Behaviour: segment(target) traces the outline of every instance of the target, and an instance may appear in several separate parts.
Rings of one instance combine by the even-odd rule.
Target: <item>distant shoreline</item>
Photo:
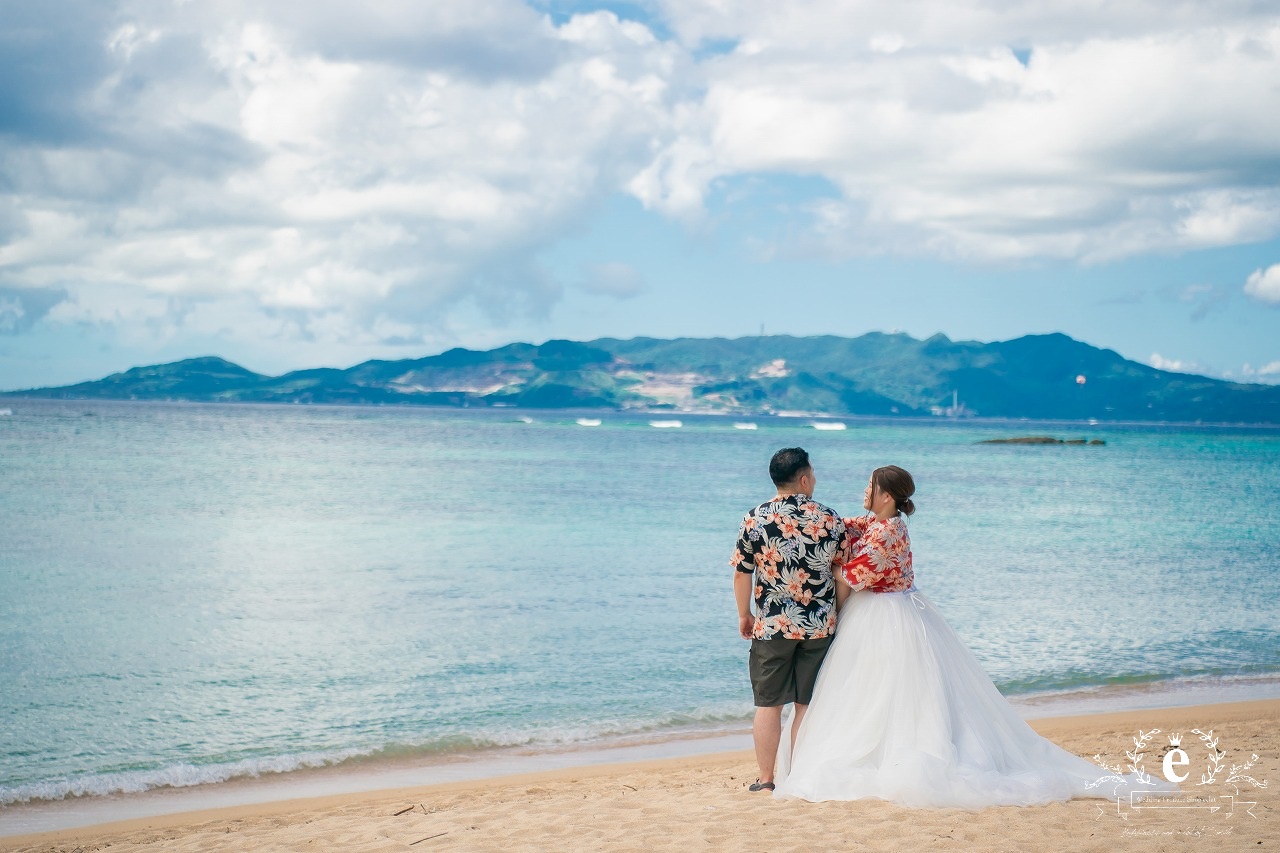
[[[22,392],[0,392],[0,398],[5,402],[33,403],[37,405],[84,404],[187,406],[192,407],[255,407],[277,409],[347,410],[358,409],[452,413],[476,413],[542,415],[548,419],[562,418],[569,424],[577,416],[721,418],[738,420],[764,418],[788,422],[787,426],[810,427],[804,420],[841,420],[862,423],[920,424],[992,426],[1017,425],[1024,430],[1030,425],[1059,425],[1072,428],[1243,428],[1265,430],[1280,430],[1280,422],[1123,420],[1011,417],[968,415],[956,417],[924,415],[886,415],[864,414],[715,412],[662,409],[623,409],[582,407],[548,408],[485,405],[457,406],[410,402],[388,403],[360,403],[257,401],[228,400],[220,401],[173,399],[140,399],[89,397],[18,396]],[[0,407],[12,409],[10,416],[20,414],[8,405]]]

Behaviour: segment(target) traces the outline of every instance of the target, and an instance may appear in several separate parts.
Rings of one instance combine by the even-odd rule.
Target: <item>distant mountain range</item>
[[[903,334],[871,333],[856,338],[767,336],[732,339],[602,339],[586,342],[554,340],[541,345],[518,343],[487,351],[456,349],[419,359],[365,362],[347,369],[308,369],[271,378],[214,356],[137,368],[78,385],[13,392],[3,396],[70,399],[117,399],[336,404],[641,409],[718,413],[796,413],[842,415],[975,415],[1012,418],[1232,422],[1280,424],[1280,386],[1242,384],[1155,369],[1059,334],[1034,335],[1001,342],[952,341],[942,334],[921,341]]]

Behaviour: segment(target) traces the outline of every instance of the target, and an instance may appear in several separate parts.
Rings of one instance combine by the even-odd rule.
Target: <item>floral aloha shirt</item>
[[[843,518],[845,533],[841,551],[846,556],[841,573],[845,581],[855,590],[866,590],[874,592],[898,592],[910,589],[914,581],[910,541],[905,520],[900,515],[881,521],[870,515],[853,518]]]
[[[847,558],[840,547],[845,538],[844,525],[836,512],[801,493],[775,498],[757,507],[745,516],[731,564],[737,571],[755,574],[754,592],[755,618],[753,638],[765,640],[778,636],[789,639],[820,639],[832,635],[835,629],[835,587],[831,566],[841,567]]]

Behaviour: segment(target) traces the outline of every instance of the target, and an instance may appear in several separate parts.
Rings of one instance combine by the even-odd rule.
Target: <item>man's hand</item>
[[[753,574],[749,572],[735,571],[734,584],[735,599],[739,616],[739,627],[740,635],[745,639],[752,639],[754,628],[754,619],[750,611],[753,587]]]

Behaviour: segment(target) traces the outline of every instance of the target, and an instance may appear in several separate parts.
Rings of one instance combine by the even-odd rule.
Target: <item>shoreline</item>
[[[697,831],[718,820],[738,821],[730,812],[744,810],[743,833],[759,827],[760,810],[812,821],[814,811],[846,816],[851,831],[865,826],[869,815],[892,820],[901,830],[919,831],[935,825],[962,826],[996,820],[1006,849],[1014,842],[1007,835],[1011,822],[1028,822],[1028,831],[1043,836],[1046,815],[1061,821],[1069,840],[1080,830],[1080,820],[1090,820],[1110,850],[1123,832],[1160,819],[1158,833],[1184,832],[1168,826],[1195,823],[1198,840],[1220,846],[1222,834],[1234,834],[1243,839],[1277,841],[1275,778],[1280,771],[1280,698],[1144,709],[1030,720],[1037,732],[1080,755],[1102,754],[1120,761],[1136,730],[1215,731],[1230,762],[1258,753],[1257,777],[1271,783],[1264,789],[1241,788],[1235,802],[1256,801],[1251,814],[1188,816],[1171,812],[1135,814],[1135,823],[1114,818],[1115,805],[1103,800],[1078,800],[1026,808],[994,807],[975,812],[951,809],[914,810],[870,800],[817,804],[778,802],[744,793],[754,774],[754,761],[748,748],[681,756],[613,757],[613,761],[553,767],[475,779],[399,785],[369,791],[338,793],[184,811],[50,831],[0,837],[0,851],[41,850],[60,846],[121,849],[233,849],[287,843],[286,835],[299,832],[342,849],[398,849],[429,837],[446,838],[459,849],[517,849],[564,843],[611,846],[605,836],[616,827],[602,816],[611,810],[640,823],[627,825],[629,833]],[[535,812],[589,808],[596,819],[575,825],[583,834],[552,838],[558,830]],[[746,849],[757,838],[729,834],[722,846]],[[1149,770],[1158,774],[1159,749],[1153,746]],[[942,849],[970,848],[954,830],[946,836],[962,843]],[[646,815],[636,812],[639,804],[660,802]],[[663,849],[628,834],[637,847]],[[355,833],[365,840],[355,844],[343,832]],[[504,842],[494,833],[517,832]],[[1193,749],[1190,734],[1183,746]]]
[[[182,787],[162,787],[138,793],[85,796],[0,805],[0,844],[38,835],[83,831],[120,822],[153,821],[216,810],[265,808],[313,799],[368,797],[378,792],[441,786],[498,784],[515,777],[578,772],[638,763],[681,761],[749,752],[751,745],[749,721],[702,731],[652,732],[581,744],[507,747],[471,752],[366,760]],[[1259,679],[1225,687],[1221,682],[1171,685],[1166,682],[1009,697],[1012,704],[1033,727],[1106,720],[1115,715],[1161,714],[1199,708],[1219,710],[1258,704],[1271,707],[1280,721],[1280,679]]]
[[[461,753],[438,753],[425,756],[343,763],[181,787],[164,787],[136,793],[85,796],[0,805],[0,845],[15,836],[68,831],[124,821],[145,820],[231,808],[248,808],[318,798],[361,796],[374,792],[424,786],[482,784],[490,780],[636,762],[678,760],[689,757],[751,749],[749,727],[717,735],[697,733],[625,743],[607,742],[560,748],[508,747]]]
[[[81,404],[201,406],[210,407],[267,407],[283,409],[358,409],[470,413],[534,413],[561,418],[570,418],[581,415],[624,416],[681,416],[731,419],[768,418],[796,422],[808,419],[842,419],[867,423],[884,423],[906,425],[930,424],[986,426],[1016,425],[1020,427],[1039,424],[1075,428],[1129,428],[1242,429],[1266,431],[1280,430],[1280,422],[1262,421],[1171,421],[1153,420],[974,415],[952,416],[941,415],[861,414],[830,412],[749,412],[688,409],[612,408],[572,407],[546,408],[505,405],[485,405],[467,406],[399,401],[393,403],[293,402],[253,400],[204,400],[95,397],[63,397],[19,396],[32,388],[19,391],[0,391],[0,398],[40,404]]]
[[[454,751],[430,751],[389,756],[366,755],[281,771],[271,770],[239,774],[223,780],[158,786],[142,791],[85,794],[0,804],[0,837],[66,830],[124,819],[139,819],[215,808],[248,806],[320,796],[351,795],[418,785],[461,783],[514,775],[636,761],[676,759],[751,748],[749,711],[741,720],[650,729],[580,741],[531,743]],[[1006,697],[1023,718],[1028,721],[1280,698],[1280,674],[1259,676],[1201,677],[1013,694]]]

